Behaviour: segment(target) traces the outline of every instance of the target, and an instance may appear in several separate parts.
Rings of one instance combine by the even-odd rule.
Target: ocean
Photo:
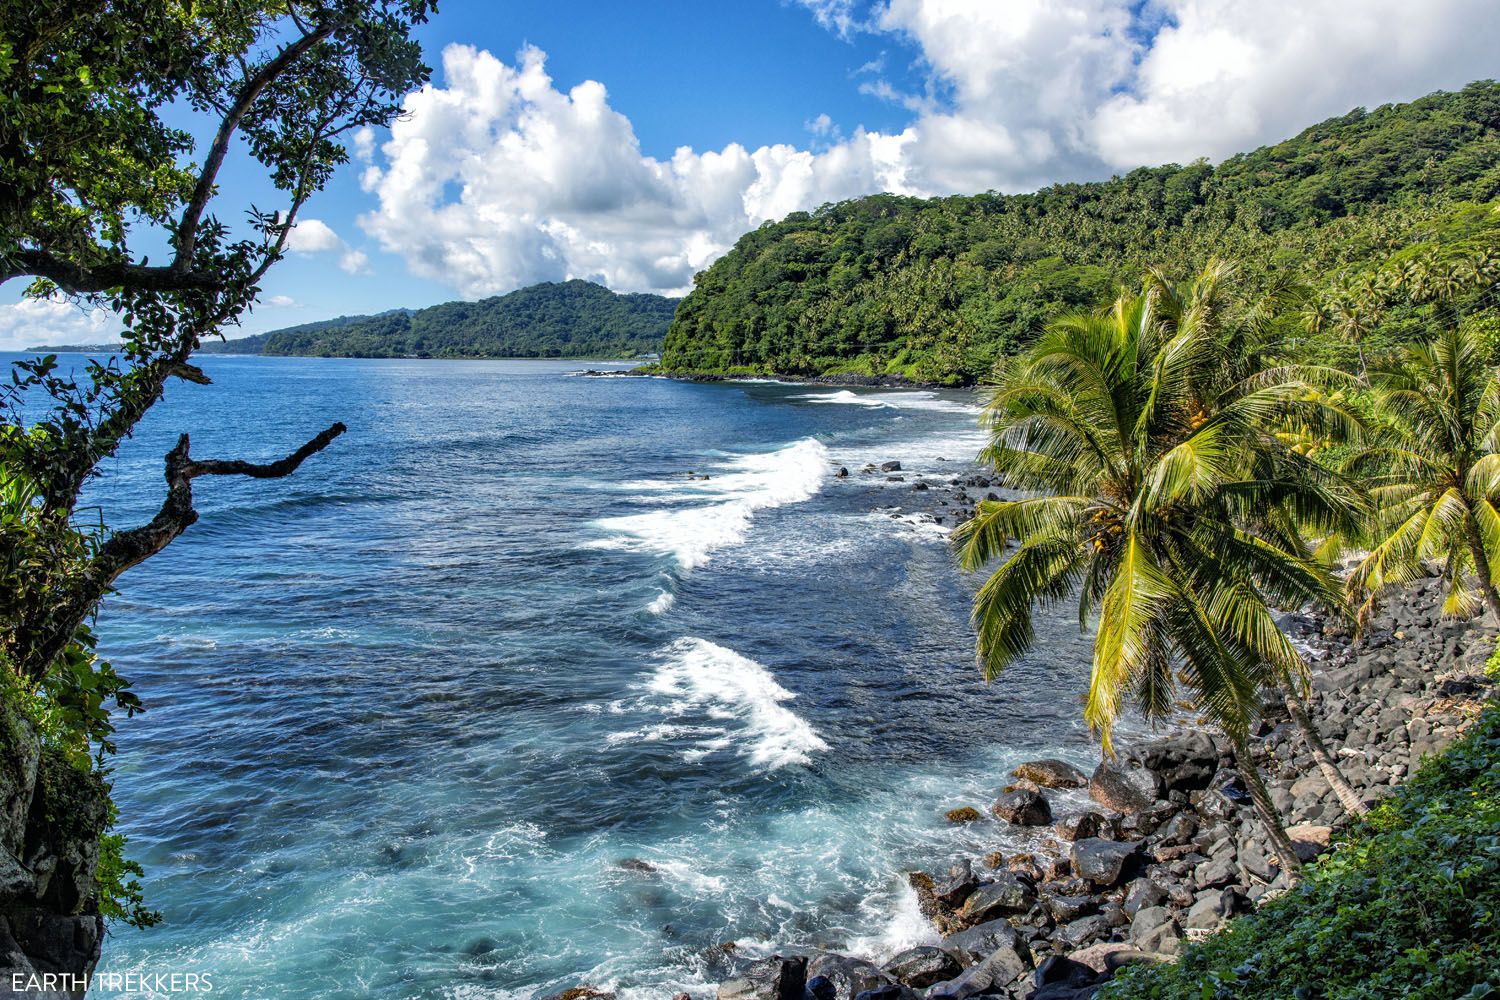
[[[1039,617],[1037,650],[987,686],[974,665],[968,603],[980,581],[957,571],[942,528],[915,518],[914,482],[968,474],[981,441],[975,397],[967,393],[577,376],[578,362],[442,362],[204,357],[213,386],[175,385],[87,496],[115,527],[147,520],[162,499],[161,457],[184,430],[196,457],[277,458],[337,419],[350,430],[287,480],[197,479],[199,522],[161,556],[125,575],[98,619],[102,653],[133,682],[149,711],[122,724],[113,782],[131,855],[145,866],[147,903],[164,915],[158,928],[111,930],[100,972],[209,974],[218,996],[527,998],[586,982],[631,998],[708,995],[737,960],[787,949],[829,949],[880,957],[931,937],[904,877],[992,850],[1025,850],[1028,836],[992,822],[950,826],[946,809],[988,806],[1019,761],[1046,754],[1090,767],[1098,754],[1079,718],[1089,650],[1069,607]],[[859,470],[891,459],[902,462],[901,483]]]

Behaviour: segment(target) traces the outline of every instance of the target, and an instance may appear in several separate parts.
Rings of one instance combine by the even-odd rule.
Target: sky
[[[1051,182],[1101,179],[1142,165],[1224,159],[1355,107],[1406,100],[1500,74],[1500,9],[1493,0],[723,0],[574,0],[568,2],[441,0],[438,14],[418,33],[434,71],[432,84],[406,98],[400,122],[356,137],[350,162],[305,208],[288,255],[268,276],[261,302],[233,336],[326,318],[498,294],[540,281],[585,278],[622,290],[679,294],[745,231],[794,211],[878,191],[917,195],[1033,190]],[[22,301],[15,281],[0,290],[0,348],[111,340],[112,319],[61,301]],[[235,217],[267,187],[243,152],[226,165],[218,211]]]

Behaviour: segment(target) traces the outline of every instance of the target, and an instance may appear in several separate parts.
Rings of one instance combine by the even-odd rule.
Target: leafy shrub
[[[1441,756],[1425,762],[1416,776],[1318,863],[1310,867],[1305,882],[1293,892],[1230,924],[1224,931],[1188,949],[1177,964],[1130,968],[1098,994],[1102,1000],[1225,1000],[1242,997],[1367,999],[1393,997],[1478,1000],[1500,996],[1500,706],[1492,705],[1467,735]]]

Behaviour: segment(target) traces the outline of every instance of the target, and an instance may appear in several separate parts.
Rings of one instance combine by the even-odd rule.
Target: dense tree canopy
[[[1313,126],[1295,138],[1211,165],[1147,167],[1100,183],[1062,184],[1024,195],[987,194],[929,199],[876,195],[794,214],[744,235],[733,250],[697,278],[666,337],[662,368],[679,371],[897,374],[922,381],[970,383],[987,377],[997,360],[1014,353],[1059,313],[1106,303],[1148,265],[1190,274],[1216,255],[1246,263],[1245,280],[1270,287],[1291,275],[1322,286],[1410,245],[1443,238],[1457,202],[1489,202],[1500,196],[1500,84],[1485,82],[1402,105],[1355,112]],[[1482,213],[1490,237],[1500,226],[1493,213]]]
[[[399,310],[373,316],[342,317],[205,347],[208,352],[327,357],[542,358],[629,358],[658,351],[678,300],[650,294],[616,294],[597,284],[574,279],[563,283],[541,283],[504,295],[471,302],[455,301],[415,311]]]

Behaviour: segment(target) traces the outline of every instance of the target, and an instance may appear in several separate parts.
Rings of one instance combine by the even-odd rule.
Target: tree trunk
[[[1293,720],[1298,727],[1322,774],[1332,788],[1346,812],[1354,816],[1364,816],[1370,810],[1358,793],[1342,774],[1335,760],[1299,699],[1288,690],[1284,695],[1285,703]]]
[[[1496,593],[1487,556],[1476,520],[1471,507],[1465,520],[1465,531],[1471,556],[1475,565],[1475,572],[1484,603],[1497,624],[1500,624],[1500,596]]]
[[[1303,871],[1301,861],[1276,809],[1254,762],[1247,738],[1230,736],[1237,767],[1245,781],[1256,810],[1266,827],[1277,852],[1279,867],[1287,874],[1288,885],[1295,885],[1300,881]]]

